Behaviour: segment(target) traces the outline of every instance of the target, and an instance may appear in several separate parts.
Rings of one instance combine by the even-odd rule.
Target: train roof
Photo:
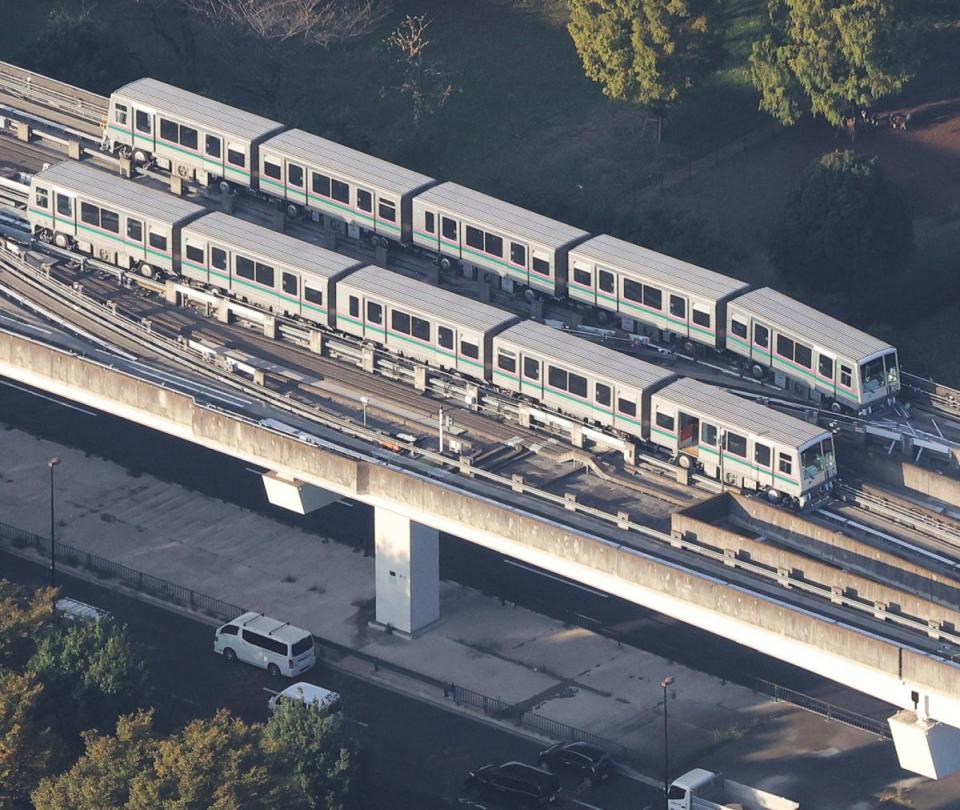
[[[302,271],[306,276],[317,275],[328,278],[360,264],[358,260],[346,256],[220,212],[213,212],[185,226],[183,230],[185,237],[193,234],[216,241],[231,248],[248,251],[252,254],[269,258],[288,267]]]
[[[202,129],[212,129],[250,141],[260,138],[285,126],[280,123],[151,78],[142,78],[115,90],[114,95],[140,102],[160,113],[166,112],[179,119],[196,125]]]
[[[638,275],[673,288],[700,294],[715,301],[749,289],[749,285],[741,281],[635,244],[607,235],[599,235],[575,247],[572,253],[627,275]]]
[[[831,433],[817,426],[736,395],[714,386],[689,378],[681,378],[659,391],[654,395],[683,408],[688,408],[707,417],[713,417],[727,425],[786,446],[800,448],[815,440],[829,437]]]
[[[587,232],[493,197],[451,182],[445,182],[418,195],[417,201],[459,214],[464,218],[504,233],[513,235],[556,249],[589,236]]]
[[[486,333],[516,319],[515,315],[486,304],[480,303],[430,284],[403,276],[376,266],[369,265],[349,275],[342,283],[409,309],[414,313],[425,314],[444,321],[457,323],[465,327]]]
[[[644,361],[591,342],[575,335],[528,319],[513,326],[496,336],[498,340],[507,341],[526,352],[531,352],[543,358],[556,361],[570,367],[625,383],[642,390],[658,386],[676,377],[675,373]]]
[[[735,305],[761,321],[782,326],[801,338],[838,354],[858,361],[894,348],[889,344],[770,288],[760,288],[735,299]]]
[[[266,149],[273,149],[308,165],[328,167],[332,173],[351,178],[358,183],[370,185],[403,196],[436,181],[435,179],[299,129],[291,129],[269,138],[262,146]]]
[[[206,211],[204,207],[169,194],[94,168],[87,163],[67,160],[54,165],[34,175],[37,182],[48,182],[87,196],[104,204],[116,206],[126,212],[134,213],[172,224]]]

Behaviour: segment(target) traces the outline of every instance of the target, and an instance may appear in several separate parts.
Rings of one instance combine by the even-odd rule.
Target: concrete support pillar
[[[537,298],[530,304],[530,314],[532,319],[540,321],[543,321],[544,304],[543,299]]]
[[[324,333],[317,331],[311,331],[309,338],[309,348],[311,352],[319,355],[323,355],[324,337]]]
[[[218,300],[217,309],[217,320],[222,323],[229,324],[231,320],[231,314],[228,300],[223,298]]]
[[[271,217],[271,228],[283,234],[285,225],[285,215],[283,210],[273,210]]]
[[[636,466],[636,462],[637,450],[636,445],[629,441],[625,441],[623,449],[623,457],[625,465]]]
[[[116,301],[107,301],[107,307],[113,315],[117,315],[118,309],[118,305]]]
[[[176,289],[177,284],[175,280],[169,278],[165,283],[165,300],[166,302],[175,306],[181,306],[180,293]]]
[[[689,485],[690,481],[690,469],[677,466],[676,471],[676,478],[677,482],[683,485]]]
[[[465,385],[465,402],[470,406],[472,410],[477,411],[479,407],[480,397],[480,393],[479,386],[475,384],[469,383]]]
[[[904,769],[934,779],[944,778],[960,770],[960,729],[936,721],[923,716],[918,711],[902,710],[888,720],[900,765]],[[924,703],[927,697],[921,694],[919,703]]]
[[[439,554],[438,531],[383,508],[375,507],[376,587],[376,623],[412,635],[417,634],[439,619]]]
[[[777,568],[777,583],[784,587],[790,587],[790,573],[789,569],[783,568]]]
[[[459,458],[460,466],[460,472],[466,476],[471,478],[474,477],[472,459],[469,457],[461,454]]]
[[[566,510],[572,511],[576,511],[577,507],[577,498],[575,493],[565,492],[564,495],[564,505]]]
[[[574,447],[583,448],[583,430],[582,426],[574,422],[571,426],[570,439]]]
[[[725,566],[732,567],[736,567],[737,554],[736,549],[728,548],[723,548],[724,559],[723,561]]]
[[[152,333],[152,319],[148,318],[143,318],[140,323],[141,327],[148,333]]]
[[[179,197],[183,195],[184,191],[184,186],[183,179],[177,174],[174,172],[170,174],[169,189],[172,194]]]
[[[941,625],[939,621],[935,619],[929,619],[927,623],[928,625],[928,637],[935,639],[939,639],[941,634]]]
[[[368,373],[374,373],[375,367],[375,358],[374,349],[369,346],[363,346],[362,351],[361,364],[362,370]]]
[[[617,516],[617,524],[619,529],[628,530],[629,528],[630,516],[628,512],[624,511],[618,511]]]
[[[414,368],[414,385],[416,390],[422,392],[426,391],[427,385],[427,367],[421,364],[417,364]]]
[[[887,617],[887,604],[882,602],[874,602],[874,617],[882,621],[885,621]]]
[[[327,219],[326,225],[323,232],[324,236],[324,247],[329,250],[336,252],[338,240],[338,234],[331,220]]]
[[[675,548],[682,549],[683,545],[682,546],[683,535],[680,530],[675,529],[671,531],[670,538],[670,545]]]
[[[901,452],[904,456],[911,457],[913,456],[914,442],[914,437],[908,434],[904,433],[901,438]]]
[[[80,161],[82,152],[82,147],[80,142],[76,140],[70,140],[67,144],[68,159]]]
[[[522,474],[514,473],[511,477],[512,482],[511,487],[513,491],[520,493],[524,492],[524,478]]]
[[[271,316],[266,316],[263,323],[263,333],[265,337],[273,340],[277,339],[278,333],[276,317]]]
[[[255,385],[261,386],[265,386],[265,374],[263,370],[259,369],[253,369],[253,381]]]
[[[16,131],[17,140],[24,142],[30,142],[32,135],[32,129],[28,123],[20,121],[15,121],[14,123]]]
[[[235,195],[229,192],[224,194],[222,192],[219,196],[219,200],[221,209],[224,213],[232,214],[234,209]]]
[[[118,168],[120,176],[124,178],[130,178],[132,175],[132,162],[130,158],[118,158]]]
[[[843,587],[839,586],[831,586],[831,602],[838,604],[842,604]]]
[[[381,267],[387,267],[387,248],[379,244],[375,248],[375,264]]]

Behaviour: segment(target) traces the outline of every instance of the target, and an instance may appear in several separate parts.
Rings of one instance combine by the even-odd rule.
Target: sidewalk
[[[448,581],[441,584],[441,621],[427,633],[411,641],[370,628],[374,602],[374,562],[357,551],[242,508],[139,474],[133,475],[116,464],[10,429],[0,432],[0,520],[44,536],[49,532],[48,458],[59,455],[64,462],[57,470],[58,541],[247,608],[283,618],[327,639],[444,682],[451,682],[638,750],[641,762],[656,768],[662,756],[662,677],[675,677],[669,705],[672,760],[718,768],[798,799],[811,785],[794,767],[794,756],[814,764],[818,779],[864,793],[865,783],[850,785],[849,772],[830,768],[832,752],[884,763],[870,779],[882,786],[899,776],[892,748],[859,731],[827,722],[747,690],[589,632],[498,601]],[[400,691],[427,693],[407,678],[358,662],[355,666]],[[851,801],[815,803],[815,807],[851,807]]]

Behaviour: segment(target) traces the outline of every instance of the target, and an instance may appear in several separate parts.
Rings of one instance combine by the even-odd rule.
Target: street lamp
[[[57,457],[49,459],[48,466],[50,473],[50,581],[51,587],[56,587],[56,560],[55,537],[54,485],[54,468],[61,463],[61,459]]]
[[[668,741],[668,724],[667,693],[668,687],[674,683],[674,677],[668,676],[661,681],[661,687],[663,688],[664,750],[663,788],[664,796],[664,809],[668,810],[669,774]]]
[[[363,416],[362,415],[363,422],[363,426],[367,428],[367,406],[369,402],[369,397],[365,396],[361,396],[360,401],[362,406]]]

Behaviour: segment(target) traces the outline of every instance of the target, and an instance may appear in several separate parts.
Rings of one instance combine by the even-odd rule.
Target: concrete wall
[[[930,496],[952,505],[960,506],[960,478],[956,477],[955,473],[947,469],[937,470],[919,466],[908,461],[903,461],[894,456],[867,451],[867,460],[859,462],[861,466],[870,469],[873,477],[889,485],[904,487],[922,494]]]

